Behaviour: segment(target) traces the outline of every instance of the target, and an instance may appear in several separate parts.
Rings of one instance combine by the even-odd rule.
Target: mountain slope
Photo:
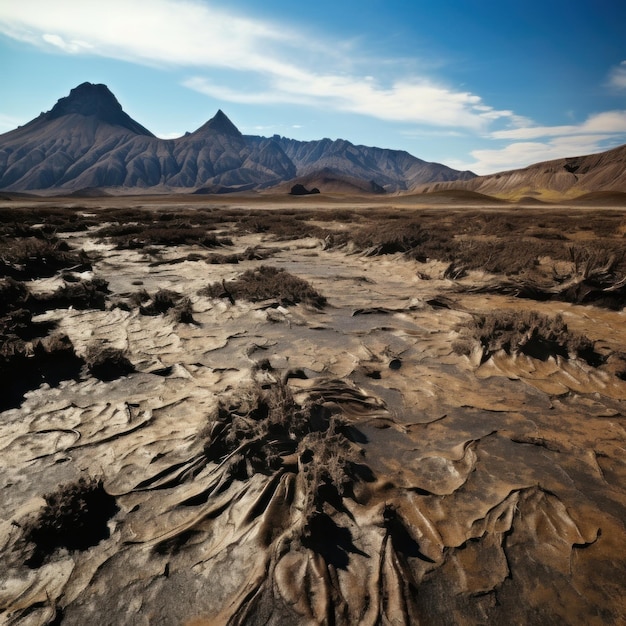
[[[290,157],[297,167],[299,176],[305,176],[322,170],[367,181],[372,180],[389,190],[398,191],[410,190],[425,181],[434,182],[454,180],[467,180],[476,176],[470,172],[460,172],[443,165],[424,161],[413,156],[406,152],[352,144],[348,141],[324,139],[317,141],[302,142],[281,137],[278,142],[286,154]],[[372,172],[377,172],[378,176],[373,176]]]
[[[296,141],[276,136],[269,138],[243,135],[221,110],[211,119],[195,131],[173,140],[160,139],[126,114],[107,86],[84,83],[74,89],[50,110],[24,126],[0,136],[0,189],[17,192],[51,190],[74,192],[86,188],[117,188],[122,192],[127,189],[143,188],[155,192],[217,188],[227,190],[266,188],[320,171],[367,182],[366,189],[383,187],[388,191],[409,190],[422,183],[473,178],[472,172],[460,172],[439,164],[427,163],[405,152],[356,146],[345,140]]]
[[[517,200],[525,196],[548,200],[570,199],[590,192],[626,192],[626,144],[617,148],[600,153],[585,156],[571,157],[542,162],[521,169],[506,171],[491,175],[476,177],[471,180],[422,186],[420,190],[429,192],[450,189],[465,189],[503,198]]]

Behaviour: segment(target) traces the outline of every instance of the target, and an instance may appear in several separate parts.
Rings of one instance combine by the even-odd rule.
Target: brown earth
[[[495,196],[504,200],[516,201],[527,196],[531,196],[547,202],[556,202],[571,201],[580,198],[597,206],[607,202],[615,202],[614,206],[624,206],[624,189],[626,189],[626,144],[607,151],[589,155],[562,158],[533,164],[528,167],[481,176],[463,181],[440,182],[419,187],[417,191],[436,192],[446,190],[465,190]],[[594,200],[596,193],[599,197]]]
[[[626,462],[626,393],[625,254],[626,213],[591,207],[412,206],[409,199],[287,199],[239,198],[90,198],[50,201],[16,200],[0,205],[1,256],[1,383],[24,384],[1,411],[0,618],[10,624],[618,624],[626,622]],[[55,353],[46,347],[54,338],[84,368],[53,377]],[[41,369],[41,379],[16,380],[16,365]],[[97,306],[83,294],[97,286]],[[268,275],[279,283],[247,283]]]

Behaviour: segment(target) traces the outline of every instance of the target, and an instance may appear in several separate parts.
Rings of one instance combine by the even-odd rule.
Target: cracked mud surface
[[[328,249],[321,238],[278,239],[270,233],[240,233],[226,220],[215,234],[233,239],[227,254],[241,254],[237,265],[206,262],[214,252],[193,243],[142,249],[119,249],[90,230],[58,235],[95,258],[85,280],[95,276],[108,282],[108,305],[103,309],[52,309],[35,317],[36,323],[56,322],[56,332],[67,335],[80,359],[96,344],[123,352],[135,369],[106,381],[84,374],[27,391],[21,405],[0,412],[1,493],[0,534],[0,618],[11,624],[506,624],[618,624],[626,621],[626,460],[626,382],[613,364],[626,349],[624,311],[552,301],[535,301],[477,288],[493,283],[493,275],[474,270],[456,281],[446,278],[447,261],[416,262],[400,253],[380,256],[355,253],[348,245]],[[97,477],[115,501],[104,538],[84,549],[56,548],[33,567],[23,529],[45,506],[44,496],[85,476]],[[604,360],[595,366],[574,355],[534,355],[504,350],[484,354],[476,342],[464,353],[452,348],[477,314],[532,310],[552,318],[560,314],[570,330],[586,334]],[[306,281],[328,300],[325,307],[198,295],[206,285],[230,281],[262,265],[276,267]],[[138,306],[113,307],[144,288],[149,297],[164,289],[190,299],[193,322],[179,322],[172,314],[144,315]],[[57,275],[28,282],[31,293],[52,292],[63,282]],[[255,258],[242,252],[255,247],[268,253]],[[334,228],[350,227],[336,217]]]

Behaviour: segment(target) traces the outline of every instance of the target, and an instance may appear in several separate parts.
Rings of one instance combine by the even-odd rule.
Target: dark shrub
[[[92,346],[87,351],[86,359],[87,367],[90,373],[96,378],[103,381],[110,381],[129,374],[135,371],[135,368],[126,356],[123,350],[110,347]]]
[[[246,233],[265,233],[273,235],[279,240],[298,239],[310,237],[314,237],[322,239],[329,235],[330,231],[311,223],[307,218],[306,214],[296,216],[288,215],[282,212],[271,211],[264,213],[257,213],[240,218],[238,222],[238,231]]]
[[[66,335],[55,335],[41,339],[37,338],[31,343],[26,342],[15,335],[7,337],[0,337],[0,379],[2,383],[2,393],[0,393],[0,411],[20,406],[27,391],[37,388],[45,382],[54,388],[63,380],[78,379],[84,362],[75,354],[73,344]]]
[[[146,315],[155,316],[166,312],[177,305],[177,303],[181,300],[182,296],[180,293],[170,290],[162,289],[157,291],[153,298],[145,305],[140,305],[140,313]]]
[[[288,466],[289,471],[298,472],[302,478],[306,501],[303,505],[308,515],[320,507],[325,500],[337,503],[359,476],[359,466],[362,460],[361,451],[354,445],[356,430],[345,423],[339,414],[341,410],[339,406],[331,406],[320,396],[311,395],[302,405],[296,402],[287,384],[277,382],[265,388],[256,385],[239,393],[237,399],[228,403],[220,403],[210,427],[205,431],[206,442],[204,450],[206,458],[217,463],[230,456],[229,472],[233,478],[244,480],[256,472],[271,474]],[[234,451],[239,451],[240,455],[232,456]]]
[[[65,242],[38,239],[29,237],[12,239],[2,242],[3,253],[0,259],[0,276],[8,276],[18,279],[28,279],[53,276],[58,270],[72,267],[83,271],[91,269],[89,259],[84,251],[72,251]]]
[[[262,266],[258,268],[246,271],[238,278],[227,283],[214,283],[199,291],[200,295],[211,297],[225,297],[233,301],[241,299],[253,302],[268,300],[277,300],[285,306],[296,304],[302,302],[317,308],[323,308],[327,302],[325,297],[321,295],[306,281],[281,269],[269,266]]]
[[[26,522],[23,527],[25,540],[34,544],[35,548],[29,564],[35,567],[39,566],[45,558],[59,548],[66,548],[70,550],[84,550],[109,537],[107,522],[118,510],[115,499],[105,491],[101,480],[80,478],[77,482],[64,485],[54,492],[43,496],[46,503],[36,518]]]
[[[90,281],[83,281],[81,280],[64,285],[51,294],[32,297],[30,307],[35,312],[41,312],[46,310],[72,308],[79,310],[97,309],[104,310],[106,305],[107,296],[109,292],[108,287],[108,282],[100,278],[95,278]]]
[[[391,254],[410,251],[428,239],[428,233],[424,231],[417,221],[409,219],[401,219],[364,227],[355,233],[352,240],[359,250],[367,251],[368,255],[378,255]]]
[[[184,323],[191,324],[195,323],[193,316],[193,309],[191,301],[188,297],[184,297],[172,308],[172,313],[174,320],[180,323]]]
[[[232,241],[227,238],[219,238],[208,232],[208,226],[195,226],[186,222],[173,222],[165,226],[160,222],[152,223],[146,214],[142,222],[131,224],[118,224],[103,228],[98,233],[100,237],[112,239],[118,249],[139,249],[153,245],[166,245],[171,246],[187,244],[195,244],[207,248],[212,248],[227,245],[232,245]]]
[[[473,342],[478,342],[483,349],[483,360],[487,359],[495,352],[503,350],[508,354],[522,353],[541,360],[546,360],[551,356],[560,356],[564,358],[579,357],[595,367],[602,361],[595,351],[593,342],[583,335],[569,330],[561,315],[551,318],[532,311],[513,312],[509,311],[474,316],[472,322],[460,328],[460,339],[452,347],[457,353],[469,354]]]
[[[29,294],[28,289],[24,283],[15,280],[11,278],[0,280],[0,314],[2,314],[13,309],[23,307],[24,304]]]

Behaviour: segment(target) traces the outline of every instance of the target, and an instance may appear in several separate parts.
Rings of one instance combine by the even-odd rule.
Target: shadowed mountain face
[[[73,113],[86,117],[93,116],[100,121],[127,129],[134,133],[154,137],[152,133],[129,117],[123,110],[116,98],[104,84],[96,84],[84,83],[70,91],[69,96],[60,99],[52,110],[42,116],[45,121],[51,121]]]
[[[460,172],[439,164],[425,162],[405,152],[354,145],[344,140],[297,141],[277,136],[270,138],[243,135],[221,110],[210,120],[194,132],[173,140],[159,139],[125,113],[115,97],[106,86],[83,83],[59,100],[53,108],[22,127],[0,136],[0,189],[19,191],[54,189],[71,192],[94,187],[143,188],[152,191],[230,191],[266,188],[323,170],[328,175],[366,181],[365,189],[382,187],[387,191],[411,190],[419,184],[473,178],[472,172]]]

